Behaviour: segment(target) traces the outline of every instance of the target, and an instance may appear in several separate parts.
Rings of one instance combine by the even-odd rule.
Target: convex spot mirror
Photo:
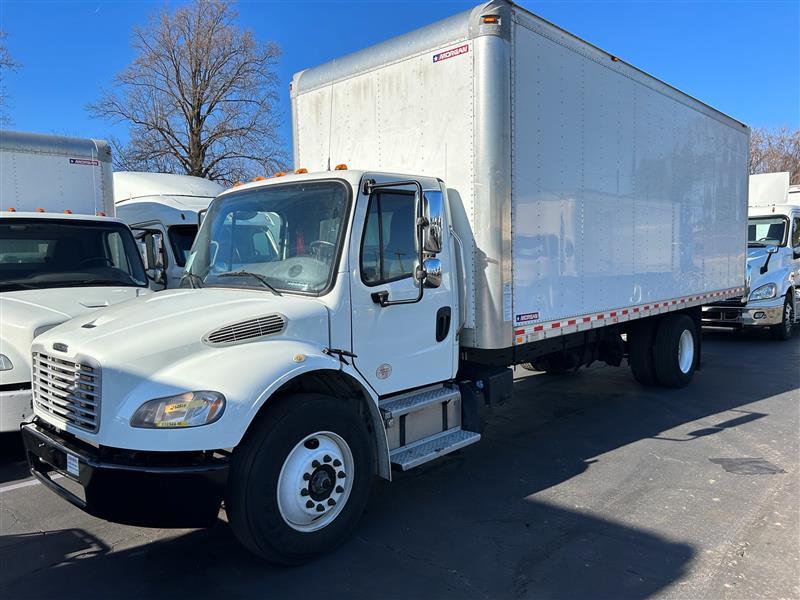
[[[424,286],[427,288],[439,288],[442,282],[442,264],[440,259],[436,258],[426,258],[423,265],[425,275]]]

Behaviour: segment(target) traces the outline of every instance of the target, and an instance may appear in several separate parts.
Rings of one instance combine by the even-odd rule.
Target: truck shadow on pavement
[[[490,409],[482,442],[408,473],[396,473],[394,483],[376,482],[368,509],[353,538],[337,551],[302,567],[284,568],[263,564],[240,547],[224,521],[207,530],[181,531],[145,544],[132,536],[113,551],[88,531],[73,529],[0,538],[0,590],[4,597],[165,597],[210,596],[274,598],[304,596],[368,598],[420,597],[565,598],[648,598],[684,577],[700,549],[669,530],[670,524],[630,525],[628,510],[649,501],[640,483],[659,474],[661,467],[636,448],[633,459],[608,453],[638,442],[654,444],[664,456],[769,415],[740,407],[800,387],[800,376],[785,376],[800,357],[800,339],[783,344],[725,334],[706,340],[704,366],[690,387],[682,390],[645,389],[635,383],[627,370],[601,367],[559,377],[518,373],[512,404]],[[76,520],[101,533],[107,526],[76,511]],[[685,470],[706,468],[710,457],[700,454]],[[656,479],[649,493],[660,495],[669,485]],[[607,473],[613,473],[613,482],[603,480]],[[730,356],[743,357],[732,366]]]

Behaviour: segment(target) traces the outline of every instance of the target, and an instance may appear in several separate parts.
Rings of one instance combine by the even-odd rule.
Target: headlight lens
[[[13,369],[13,364],[9,358],[4,354],[0,354],[0,371],[8,371]]]
[[[225,407],[225,398],[221,393],[213,391],[193,391],[178,395],[151,400],[145,403],[136,410],[131,419],[131,426],[141,428],[183,428],[200,426],[210,424],[218,420],[221,416]]]
[[[762,300],[775,298],[777,294],[777,285],[773,283],[768,283],[758,288],[751,293],[749,299],[752,300]]]

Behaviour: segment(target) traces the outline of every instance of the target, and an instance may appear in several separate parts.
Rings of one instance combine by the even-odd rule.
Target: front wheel
[[[790,339],[793,333],[794,319],[794,311],[791,294],[787,294],[783,307],[782,322],[771,327],[771,332],[773,337],[778,340],[784,341]]]
[[[315,394],[301,394],[280,399],[254,426],[233,456],[226,505],[229,522],[237,538],[254,553],[270,561],[286,564],[300,564],[331,550],[347,539],[354,529],[365,507],[375,471],[375,460],[370,436],[364,423],[349,401]]]

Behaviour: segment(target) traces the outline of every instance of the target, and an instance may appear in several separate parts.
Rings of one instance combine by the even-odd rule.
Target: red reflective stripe
[[[542,331],[544,328],[544,326],[540,325],[534,327],[534,331]]]
[[[561,324],[559,322],[555,322],[551,324],[551,328],[560,328]]]

